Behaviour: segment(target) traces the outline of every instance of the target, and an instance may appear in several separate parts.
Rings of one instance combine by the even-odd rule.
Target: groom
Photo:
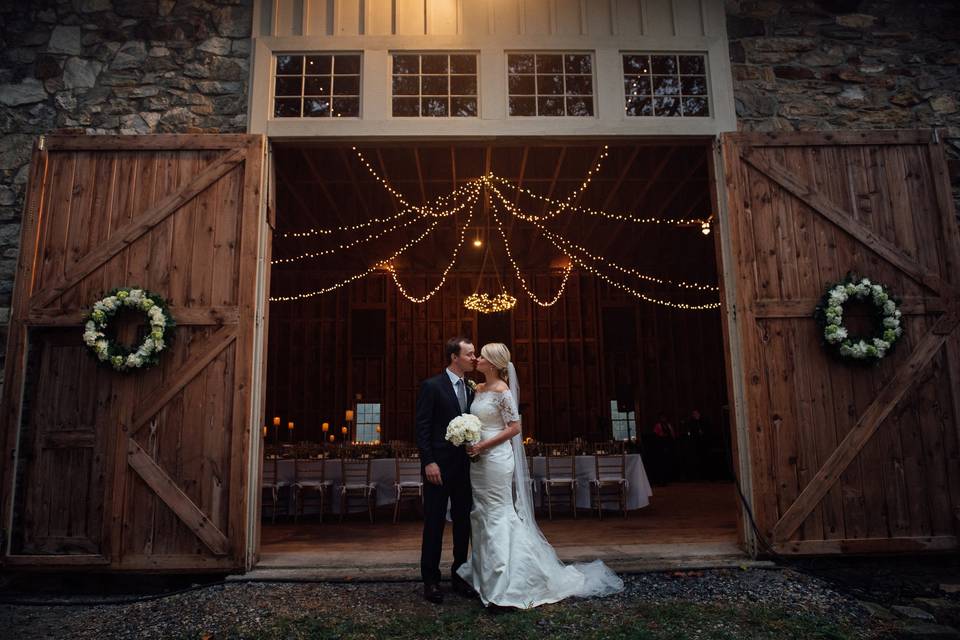
[[[420,385],[416,406],[416,435],[423,471],[426,481],[424,488],[424,524],[421,553],[421,572],[426,600],[439,604],[444,600],[439,584],[441,578],[440,561],[448,498],[451,504],[451,515],[453,526],[453,561],[451,576],[453,589],[462,595],[472,595],[472,589],[456,572],[457,568],[467,560],[470,531],[469,516],[472,504],[468,456],[464,447],[454,446],[445,439],[447,425],[453,418],[468,412],[474,393],[464,374],[475,369],[476,358],[474,346],[469,338],[458,336],[447,341],[444,352],[446,369],[438,375],[424,380]]]

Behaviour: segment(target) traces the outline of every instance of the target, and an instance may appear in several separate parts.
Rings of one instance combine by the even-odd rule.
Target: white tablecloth
[[[632,510],[648,506],[652,491],[640,454],[627,454],[626,459],[626,475],[628,482],[627,508]],[[392,458],[371,459],[371,480],[377,487],[376,505],[395,504],[396,461]],[[576,457],[577,492],[576,507],[587,509],[591,507],[591,494],[590,481],[596,478],[596,468],[594,456],[585,455]],[[333,483],[333,492],[327,496],[328,502],[327,510],[335,513],[339,512],[338,488],[341,483],[341,465],[339,459],[330,459],[326,461],[325,479]],[[535,502],[540,506],[542,495],[541,479],[545,477],[545,457],[535,457],[531,459],[531,476],[536,482]],[[295,459],[282,459],[277,461],[277,473],[279,481],[293,484],[295,476]],[[318,513],[319,501],[315,492],[308,492],[304,506],[304,514]],[[281,492],[278,514],[287,514],[288,489],[284,488]],[[365,511],[367,506],[357,499],[351,499],[349,505],[350,512]],[[301,469],[322,464],[322,460],[300,460]],[[263,516],[268,516],[271,512],[269,502],[266,498],[263,503]]]
[[[652,491],[640,454],[626,454],[625,474],[628,481],[627,509],[638,509],[648,506]],[[578,508],[591,508],[591,492],[590,481],[597,478],[595,456],[587,455],[576,456],[575,466],[577,483],[576,494],[576,503]],[[546,475],[546,462],[544,457],[532,457],[530,467],[531,477],[536,480],[537,492],[535,499],[538,505],[541,503],[543,490],[541,481]],[[609,503],[605,496],[604,503]],[[550,468],[555,469],[552,463]]]

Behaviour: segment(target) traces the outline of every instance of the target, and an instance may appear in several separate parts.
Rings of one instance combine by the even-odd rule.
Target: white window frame
[[[707,103],[709,115],[705,116],[688,116],[684,115],[674,116],[647,116],[627,115],[626,110],[627,96],[625,86],[622,90],[622,105],[624,118],[628,121],[692,121],[709,120],[714,117],[714,106],[711,76],[711,59],[708,51],[666,51],[634,50],[620,51],[620,62],[621,82],[627,75],[624,68],[624,56],[631,55],[664,56],[672,55],[679,56],[702,56],[704,61],[704,74],[707,92],[705,96]],[[678,69],[677,77],[682,78],[684,74],[680,74]],[[682,101],[682,93],[677,96]],[[656,94],[651,94],[652,98],[656,98]],[[699,96],[687,96],[691,97],[701,97]]]
[[[511,120],[521,119],[538,121],[547,120],[567,120],[590,121],[598,118],[599,107],[598,103],[597,56],[595,50],[575,49],[568,49],[530,50],[516,49],[503,51],[504,65],[503,69],[506,88],[506,117]],[[592,114],[588,116],[568,115],[566,111],[566,98],[571,95],[565,92],[558,97],[564,98],[564,115],[541,115],[537,113],[533,115],[511,115],[509,102],[511,97],[509,90],[509,55],[560,55],[562,64],[564,55],[589,55],[591,62],[591,90]],[[535,109],[537,100],[541,97],[551,97],[551,94],[538,94],[535,87],[534,99]],[[564,88],[566,88],[566,73],[565,68],[562,72],[564,79]],[[526,94],[512,97],[532,97]],[[538,75],[534,68],[534,78]],[[512,74],[516,75],[532,75],[530,74]],[[569,74],[573,75],[587,75],[585,74]]]
[[[280,51],[272,52],[270,60],[270,81],[268,107],[267,115],[269,121],[282,121],[299,122],[320,120],[339,121],[357,121],[363,119],[364,99],[364,52],[355,50],[322,50],[318,51],[302,50],[300,51]],[[332,115],[333,102],[337,96],[332,92],[332,87],[336,77],[334,73],[335,68],[331,68],[331,93],[328,97],[331,101],[331,116],[303,116],[303,109],[301,105],[301,116],[295,117],[275,116],[276,99],[277,59],[282,56],[329,56],[333,57],[338,55],[355,55],[359,57],[358,90],[358,116],[336,117]],[[303,95],[303,85],[299,99],[304,100],[310,96]],[[305,79],[306,73],[304,68],[300,75]],[[280,96],[281,99],[289,96]]]
[[[389,72],[388,85],[389,105],[390,103],[389,117],[394,120],[416,120],[437,121],[450,120],[457,121],[482,119],[481,72],[481,54],[479,50],[468,49],[458,50],[407,50],[395,49],[388,52],[388,68]],[[449,79],[455,75],[470,75],[468,74],[452,74],[449,70],[449,57],[455,55],[473,55],[476,62],[476,93],[474,97],[477,103],[477,113],[472,116],[452,116],[449,107],[447,116],[423,116],[421,103],[420,114],[416,116],[398,116],[393,114],[393,98],[415,97],[411,95],[394,95],[393,90],[393,58],[398,55],[416,55],[421,57],[421,70],[416,77],[422,78],[422,55],[448,55],[448,92],[447,96],[448,100],[458,97],[470,97],[472,96],[454,95],[449,90]],[[422,81],[421,86],[416,97],[422,100]]]

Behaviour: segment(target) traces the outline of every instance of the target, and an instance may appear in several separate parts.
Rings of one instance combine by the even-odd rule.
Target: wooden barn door
[[[34,152],[8,342],[2,412],[5,564],[24,566],[100,565],[109,569],[226,570],[244,567],[249,535],[245,518],[249,498],[251,425],[260,415],[252,405],[259,255],[263,251],[260,189],[264,142],[260,135],[159,135],[155,136],[49,137]],[[168,299],[176,326],[174,341],[155,368],[122,375],[99,366],[81,341],[84,313],[114,286],[142,286]],[[119,338],[134,341],[135,326]]]
[[[761,532],[777,552],[803,554],[941,549],[956,549],[960,506],[960,342],[958,338],[960,267],[960,242],[941,144],[932,132],[848,132],[836,133],[730,134],[722,139],[735,291],[735,318],[742,347],[743,381],[755,518]],[[822,348],[812,313],[825,288],[850,271],[886,285],[902,300],[905,336],[879,367],[852,367],[830,359]]]

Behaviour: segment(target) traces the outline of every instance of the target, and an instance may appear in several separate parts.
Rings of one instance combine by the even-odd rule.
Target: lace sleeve
[[[508,390],[499,395],[497,403],[499,407],[501,417],[506,425],[512,422],[517,422],[521,420],[518,410],[514,403],[512,395]]]

